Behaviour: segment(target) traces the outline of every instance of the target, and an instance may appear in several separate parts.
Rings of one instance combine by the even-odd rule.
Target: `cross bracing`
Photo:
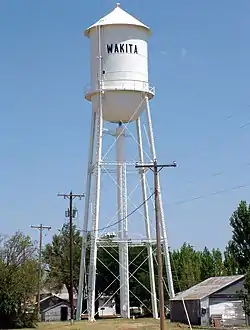
[[[144,163],[144,157],[151,164],[156,157],[149,104],[147,98],[145,98],[146,116],[146,126],[144,126],[146,135],[145,143],[142,138],[141,121],[142,118],[138,118],[135,123],[136,133],[136,137],[130,127],[132,127],[131,123],[126,123],[118,127],[116,131],[111,134],[113,141],[106,150],[102,149],[100,154],[100,147],[103,142],[103,135],[99,132],[103,132],[103,122],[98,119],[92,132],[92,136],[93,160],[89,162],[89,178],[93,177],[96,183],[97,177],[108,178],[116,187],[118,194],[118,207],[113,216],[108,216],[106,222],[102,217],[102,225],[99,224],[99,207],[101,202],[99,197],[102,184],[99,178],[95,188],[88,182],[86,191],[85,220],[89,217],[92,221],[92,227],[88,229],[88,222],[84,224],[85,232],[89,231],[91,238],[91,252],[88,277],[88,309],[89,319],[93,320],[96,312],[94,308],[96,299],[95,290],[95,279],[97,268],[96,261],[103,262],[98,256],[98,251],[100,248],[109,253],[109,250],[118,246],[120,251],[118,260],[119,270],[119,276],[115,275],[115,280],[120,280],[120,285],[115,295],[120,291],[121,303],[122,307],[124,303],[125,308],[121,313],[123,317],[129,317],[129,298],[135,294],[129,288],[129,281],[134,278],[129,269],[131,263],[128,259],[128,255],[130,248],[139,246],[148,250],[148,255],[147,259],[149,266],[149,275],[150,289],[147,288],[152,299],[152,309],[154,317],[158,317],[154,269],[155,257],[153,252],[156,242],[154,238],[155,234],[155,230],[153,224],[155,219],[150,216],[149,207],[150,203],[154,204],[154,197],[152,193],[152,184],[148,179],[148,169],[135,169],[135,163]],[[162,231],[162,244],[164,252],[165,263],[167,271],[168,287],[170,296],[173,296],[173,287],[164,217],[161,195],[159,201]],[[135,239],[129,229],[131,224],[131,215],[136,212],[139,213],[145,224],[146,238]],[[122,150],[125,144],[125,139],[129,136],[130,143],[133,141],[138,151],[137,156],[133,157],[128,160]],[[115,226],[118,226],[117,237],[113,238],[112,242],[102,238],[103,234],[110,228],[115,231]],[[143,203],[138,206],[138,202],[134,198],[134,192],[141,188]],[[127,189],[127,179],[128,175],[132,175],[133,188],[129,191]],[[84,273],[84,269],[85,260],[81,266],[81,280]],[[86,239],[83,238],[83,251],[86,250]],[[128,203],[133,207],[133,212],[128,211]],[[138,223],[137,231],[142,229],[142,225]],[[106,196],[109,200],[112,196],[107,192]],[[79,287],[83,292],[83,284],[79,283]],[[118,159],[114,160],[111,158],[118,154]],[[109,134],[105,129],[105,136]],[[110,273],[114,273],[112,269],[109,269]],[[91,203],[91,212],[88,211]],[[96,159],[94,153],[99,156]],[[135,181],[136,175],[138,175],[138,179]],[[80,305],[80,299],[78,303],[78,309]]]

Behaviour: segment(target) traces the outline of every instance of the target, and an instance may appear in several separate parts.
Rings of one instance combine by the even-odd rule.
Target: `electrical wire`
[[[82,230],[82,231],[90,233],[91,232],[97,232],[108,229],[108,228],[112,227],[125,220],[132,215],[142,207],[155,193],[154,192],[145,200],[137,207],[126,216],[119,220],[105,227],[97,229],[98,230],[92,230],[88,231],[88,230],[86,231]]]
[[[206,176],[205,178],[216,177],[217,177],[226,173],[228,172],[224,170],[220,170],[222,171],[216,171],[212,173],[211,174]],[[239,168],[248,167],[250,166],[250,162],[248,162],[243,164],[237,165],[236,166],[237,170]],[[199,181],[191,180],[187,180],[187,181],[183,183],[186,184],[192,184],[197,182]],[[199,183],[200,185],[200,182]]]
[[[231,121],[231,119],[239,117],[239,113],[238,112],[234,114],[232,114],[223,118],[219,119],[219,121],[223,122],[227,122]],[[207,153],[209,151],[208,146],[209,144],[211,147],[211,137],[208,136],[205,142],[205,149],[202,150],[202,154]],[[248,121],[244,123],[237,127],[234,129],[239,129],[239,130],[243,129],[247,127],[249,127],[250,123],[249,119]],[[214,139],[212,139],[212,144],[214,144],[218,143],[218,139],[216,138]],[[196,153],[196,156],[193,156],[193,158],[197,156],[200,156],[201,153]],[[245,114],[245,110],[243,113]]]
[[[211,194],[205,195],[201,195],[187,199],[178,201],[171,203],[167,203],[167,205],[179,205],[198,200],[206,198],[211,196],[220,195],[231,191],[241,189],[250,186],[250,183],[245,183],[245,184],[234,186],[227,189],[220,190],[212,192]],[[96,231],[100,231],[105,230],[116,225],[129,217],[141,208],[147,201],[151,199],[154,194],[153,192],[149,197],[131,212],[125,217],[105,227],[101,228],[97,230]],[[95,231],[92,230],[88,230],[84,232],[86,232],[90,233]]]
[[[217,191],[210,193],[212,194],[205,195],[201,195],[186,199],[177,201],[172,203],[168,203],[168,205],[179,205],[183,204],[197,200],[206,198],[210,196],[218,195],[229,192],[229,191],[236,190],[246,187],[250,185],[250,183],[245,183],[247,184],[239,185],[230,188]],[[87,232],[93,232],[105,230],[114,226],[126,219],[134,213],[144,205],[154,194],[153,192],[143,203],[142,203],[130,213],[125,217],[109,225],[94,231],[84,231]],[[221,175],[225,173],[225,171],[217,171],[208,176],[209,177],[216,177]],[[227,116],[224,120],[227,121],[231,120],[231,119],[236,116],[233,115],[229,115],[231,116]],[[239,127],[240,129],[249,125],[250,125],[250,122],[247,122]],[[186,180],[186,184],[194,183],[196,182],[192,180],[188,180],[187,182]],[[248,163],[241,165],[244,166],[250,166],[250,165],[249,161]]]
[[[178,201],[171,203],[167,204],[170,205],[178,205],[190,202],[197,200],[206,198],[211,196],[220,195],[226,193],[230,191],[236,190],[244,188],[248,186],[250,186],[250,183],[245,183],[245,184],[234,186],[227,189],[220,190],[212,192],[211,194],[206,195],[201,195],[188,199]]]
[[[239,127],[241,129],[246,127],[250,125],[250,121],[244,124]]]

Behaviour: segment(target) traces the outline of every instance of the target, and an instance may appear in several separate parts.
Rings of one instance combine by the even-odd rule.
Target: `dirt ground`
[[[38,327],[39,330],[60,330],[58,329],[67,330],[136,330],[134,329],[143,330],[159,330],[159,321],[152,319],[144,319],[128,320],[116,319],[114,320],[97,320],[96,322],[90,323],[88,321],[84,321],[76,322],[72,325],[67,322],[40,323]],[[170,324],[168,321],[167,328],[169,330],[178,330],[181,328],[188,328],[187,326],[179,324]]]

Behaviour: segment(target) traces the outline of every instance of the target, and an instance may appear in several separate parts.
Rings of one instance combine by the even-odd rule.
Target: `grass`
[[[134,329],[143,330],[158,330],[160,325],[159,320],[149,319],[140,319],[132,320],[115,319],[111,320],[97,320],[96,322],[90,323],[87,321],[82,321],[76,322],[72,325],[69,324],[69,322],[52,322],[40,323],[38,327],[39,330],[98,330],[136,330]],[[167,330],[177,330],[181,328],[187,327],[186,325],[178,324],[170,324],[168,321]]]

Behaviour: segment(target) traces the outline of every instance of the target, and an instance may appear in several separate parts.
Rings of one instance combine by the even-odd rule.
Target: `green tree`
[[[150,285],[148,265],[147,255],[147,251],[145,247],[130,247],[129,251],[130,293],[130,300],[131,306],[133,305],[137,306],[142,304],[145,308],[151,310],[151,306]],[[120,293],[119,286],[120,288],[119,277],[119,250],[118,245],[113,243],[107,247],[103,246],[98,249],[96,291],[99,295],[104,292],[108,295],[114,295],[116,302],[118,312],[120,308]],[[111,239],[109,243],[113,241]]]
[[[11,238],[6,240],[1,248],[0,267],[0,312],[1,328],[12,328],[33,327],[35,324],[37,316],[34,299],[37,289],[37,268],[38,266],[35,254],[35,247],[29,236],[26,236],[19,232],[16,232]]]
[[[211,252],[214,264],[214,274],[210,276],[222,276],[224,272],[223,257],[222,252],[217,248],[218,249],[213,248]]]
[[[229,275],[227,276],[234,275],[238,274],[238,264],[236,259],[234,255],[230,246],[231,242],[229,242],[229,243],[226,247],[224,253],[224,260],[223,265],[224,271],[224,275]]]
[[[47,271],[46,270],[47,275],[45,281],[45,285],[51,289],[57,292],[61,290],[64,285],[65,285],[69,293],[70,285],[70,252],[69,245],[70,241],[69,230],[69,223],[65,223],[59,231],[59,233],[54,235],[51,243],[47,243],[43,251],[43,260],[46,265]],[[79,230],[73,224],[73,284],[76,292],[78,288],[80,264],[82,241],[81,235]]]
[[[171,253],[172,265],[174,282],[175,286],[177,292],[185,290],[190,287],[196,284],[200,281],[201,273],[200,265],[201,261],[201,255],[199,252],[195,251],[194,247],[189,244],[184,243],[179,250],[176,250]]]
[[[145,308],[147,313],[152,309],[151,306],[150,285],[150,280],[148,264],[147,252],[147,248],[139,246],[137,247],[129,247],[129,259],[130,267],[129,265],[130,279],[130,298],[131,306],[137,306],[142,304]],[[155,266],[156,287],[158,286],[157,275],[157,270]],[[156,260],[156,253],[155,258]]]
[[[245,277],[244,288],[243,292],[244,300],[244,310],[247,315],[250,316],[250,266],[247,270]]]
[[[212,254],[207,247],[205,247],[201,254],[201,276],[200,280],[203,281],[208,278],[212,276],[215,276],[215,270],[214,259]]]
[[[246,201],[241,201],[237,209],[235,210],[230,218],[230,224],[232,228],[232,238],[228,245],[228,250],[234,257],[237,262],[237,273],[245,273],[248,268],[249,264],[250,256],[250,205],[248,205]]]
[[[105,246],[98,248],[98,252],[97,257],[98,257],[97,264],[97,273],[96,288],[96,292],[100,294],[104,292],[108,295],[111,295],[117,291],[119,287],[119,283],[117,279],[119,275],[119,265],[118,260],[119,256],[118,247],[119,246],[111,244],[112,239],[110,242],[110,246],[105,247]]]
[[[223,257],[221,251],[218,249],[213,248],[211,252],[209,250],[206,246],[202,252],[201,259],[201,281],[202,281],[210,277],[219,276],[223,275],[224,269],[223,261]]]
[[[181,273],[180,255],[179,250],[174,250],[170,252],[171,267],[173,280],[174,289],[176,293],[177,293],[183,290],[181,288],[180,286],[179,277]]]

